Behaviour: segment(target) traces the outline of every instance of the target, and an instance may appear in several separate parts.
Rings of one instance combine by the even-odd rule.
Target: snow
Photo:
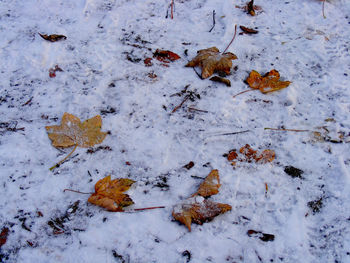
[[[350,1],[332,0],[325,3],[325,19],[322,15],[322,2],[314,0],[274,1],[254,1],[264,10],[252,18],[235,5],[245,6],[245,1],[199,0],[175,0],[174,20],[165,17],[171,0],[146,1],[124,0],[56,0],[2,0],[0,7],[0,119],[0,185],[2,197],[0,203],[0,230],[6,226],[10,231],[6,242],[0,249],[0,257],[2,262],[343,262],[350,262],[350,161],[349,157],[350,109],[349,79],[350,75]],[[58,150],[51,145],[44,126],[59,125],[64,112],[72,113],[83,121],[101,113],[103,132],[110,131],[103,143],[94,147],[95,153],[88,153],[86,148],[78,148],[68,160],[52,172],[48,169],[67,155],[72,149]],[[221,186],[217,195],[210,197],[212,201],[230,204],[233,209],[202,225],[192,225],[192,231],[174,221],[171,215],[174,206],[192,195],[212,169],[219,169]],[[94,191],[94,183],[110,174],[113,178],[126,177],[138,182],[127,192],[135,203],[134,208],[163,205],[167,208],[134,213],[112,213],[87,203],[88,195],[62,191],[67,188],[88,192]],[[183,66],[200,50],[215,46],[222,52],[233,38],[235,24],[258,29],[259,33],[255,35],[238,35],[227,51],[236,54],[230,79],[232,87],[199,78],[192,69]],[[236,94],[250,88],[243,82],[252,69],[264,74],[272,69],[279,70],[282,80],[293,81],[290,86],[280,91],[268,94],[253,91],[231,98]],[[256,150],[270,149],[276,151],[276,160],[268,164],[242,163],[233,168],[222,155],[249,143]],[[170,50],[180,55],[180,59],[165,67],[153,58],[153,66],[147,68],[142,61],[157,49]],[[172,95],[184,89],[189,84],[188,90],[200,95],[173,113],[170,112],[185,98]],[[265,127],[323,131],[329,138],[323,142],[315,139],[312,132],[291,132],[264,130]],[[267,242],[246,234],[251,229],[274,235],[275,241]],[[291,177],[284,172],[284,167],[289,165],[304,170],[303,179]],[[54,43],[43,40],[38,34],[64,34],[68,39]],[[322,200],[320,210],[314,213],[308,202]],[[63,69],[53,78],[49,78],[49,70],[57,65]],[[216,14],[216,27],[210,32],[213,10]],[[196,164],[191,170],[182,167],[191,161]],[[339,132],[345,135],[341,143],[330,142],[339,139]],[[248,132],[232,135],[220,134],[247,130]],[[189,111],[188,106],[204,111]],[[156,78],[149,78],[150,73],[157,74]]]

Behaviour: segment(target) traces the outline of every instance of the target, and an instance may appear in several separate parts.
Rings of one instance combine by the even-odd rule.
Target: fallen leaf
[[[248,28],[244,26],[240,26],[240,29],[244,32],[239,33],[242,34],[257,34],[258,32],[257,30],[250,28]]]
[[[57,64],[54,68],[50,68],[49,71],[49,76],[52,78],[56,77],[56,73],[57,71],[61,72],[63,71]]]
[[[177,60],[181,58],[180,56],[173,52],[168,50],[160,50],[158,48],[154,54],[154,58],[155,58],[160,61],[166,63],[172,62]]]
[[[199,187],[199,188],[195,194],[192,196],[199,195],[203,197],[208,197],[212,195],[215,195],[220,191],[218,190],[221,185],[220,182],[218,170],[214,169],[209,174],[204,180]]]
[[[187,168],[185,169],[189,170],[195,166],[193,165],[195,165],[193,161],[190,161],[190,162],[182,167]]]
[[[191,231],[191,222],[202,225],[203,223],[211,220],[215,217],[226,212],[231,210],[233,208],[227,204],[218,203],[207,200],[202,197],[193,197],[186,200],[181,204],[175,206],[172,213],[173,217],[178,221],[182,223]]]
[[[246,144],[246,145],[240,148],[239,152],[240,154],[237,153],[236,150],[230,150],[229,153],[222,155],[227,158],[228,162],[229,160],[234,167],[236,165],[236,161],[243,162],[247,162],[249,163],[253,161],[263,164],[265,163],[272,162],[275,158],[275,152],[272,150],[266,149],[264,150],[260,153],[252,148],[249,144]]]
[[[231,87],[231,83],[229,79],[223,78],[218,76],[214,76],[209,79],[212,81],[219,82],[224,84],[229,87]]]
[[[98,181],[95,185],[95,193],[89,197],[88,202],[102,207],[107,209],[108,211],[117,212],[123,211],[123,207],[125,207],[134,204],[131,198],[127,194],[123,194],[123,192],[127,191],[130,187],[135,181],[130,179],[122,178],[112,180],[110,175]]]
[[[153,65],[152,60],[152,58],[148,57],[144,59],[144,62],[145,66],[149,67]]]
[[[197,56],[185,65],[188,67],[194,67],[199,66],[202,70],[201,77],[204,79],[210,77],[216,71],[222,71],[229,75],[232,65],[232,60],[237,59],[237,57],[235,54],[228,52],[220,55],[220,52],[215,46],[210,48],[197,51]]]
[[[246,80],[246,81],[250,87],[254,89],[259,89],[263,94],[275,91],[280,90],[289,86],[291,82],[289,81],[280,81],[280,75],[278,71],[274,69],[269,72],[263,76],[262,76],[256,71],[255,70],[251,71],[249,76]]]
[[[62,120],[60,125],[46,126],[46,129],[54,147],[66,147],[77,146],[86,148],[91,147],[102,142],[105,138],[107,134],[106,132],[101,132],[102,120],[100,115],[98,115],[81,123],[80,119],[69,113],[64,113]]]
[[[7,227],[3,227],[1,232],[0,235],[0,248],[7,242],[7,238],[9,233],[9,229]]]
[[[237,6],[234,7],[239,8],[243,10],[252,16],[256,16],[255,15],[262,12],[262,8],[260,6],[256,5],[254,5],[254,0],[252,0],[248,2],[247,1],[246,5],[242,6],[235,5]]]
[[[44,39],[51,42],[54,42],[67,39],[67,37],[63,35],[54,34],[50,35],[43,34],[39,33],[40,36]]]

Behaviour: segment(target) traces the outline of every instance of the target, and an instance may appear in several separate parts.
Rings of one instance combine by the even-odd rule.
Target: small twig
[[[172,0],[171,3],[171,19],[173,19],[174,5],[174,0]]]
[[[93,193],[89,193],[81,192],[76,190],[68,189],[64,189],[63,192],[69,191],[81,194],[95,194]]]
[[[53,166],[48,169],[51,171],[56,168],[60,166],[60,164],[61,164],[71,156],[76,149],[78,145],[76,144],[71,152],[63,159],[59,162]]]
[[[21,106],[25,106],[29,104],[29,102],[30,104],[33,98],[32,96],[28,101],[21,105]]]
[[[292,129],[283,129],[273,128],[265,127],[264,130],[268,130],[281,131],[286,131],[301,132],[310,132],[310,130],[306,130]]]
[[[323,0],[322,8],[323,18],[326,19],[325,12],[325,1],[327,0]]]
[[[188,95],[187,94],[179,105],[175,107],[171,113],[173,113],[177,111],[178,109],[182,107],[182,105],[191,97]]]
[[[252,90],[246,90],[239,93],[233,96],[233,98],[234,98],[239,95],[247,92],[253,91],[255,89],[250,89]]]
[[[197,109],[192,107],[188,107],[188,110],[191,111],[196,111],[206,113],[208,113],[208,111],[204,110]]]
[[[226,48],[222,53],[224,54],[228,49],[234,40],[236,36],[237,29],[237,25],[236,23],[235,28],[234,35],[232,39]]]
[[[155,207],[151,207],[141,208],[131,209],[125,212],[128,212],[141,211],[154,209],[165,208],[165,206],[157,206]]]
[[[203,79],[201,75],[196,71],[195,67],[192,67],[195,72],[200,79]]]
[[[215,13],[216,15],[215,10],[213,10],[213,25],[209,31],[210,33],[214,28],[216,23],[215,20]]]
[[[215,136],[220,136],[233,135],[245,133],[250,132],[250,130],[246,130],[242,131],[235,132],[225,133],[212,135]]]

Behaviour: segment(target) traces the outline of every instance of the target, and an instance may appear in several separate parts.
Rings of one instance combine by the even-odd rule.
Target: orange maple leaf
[[[237,59],[237,57],[235,54],[228,52],[221,54],[219,50],[215,47],[210,48],[197,51],[197,56],[187,63],[185,67],[194,67],[199,66],[202,70],[201,77],[204,79],[209,77],[216,71],[222,71],[229,75],[232,65],[232,60]]]
[[[251,71],[249,76],[246,80],[246,81],[250,87],[254,89],[259,89],[263,94],[275,91],[280,90],[289,86],[291,82],[289,81],[280,81],[280,75],[278,71],[274,69],[262,76],[256,71],[255,70]]]
[[[213,195],[217,194],[219,191],[220,183],[218,170],[212,170],[199,187],[196,193],[182,203],[175,206],[172,213],[173,217],[178,221],[184,224],[191,232],[191,223],[193,222],[200,225],[208,221],[212,220],[216,216],[231,210],[233,208],[227,204],[213,202],[203,198]]]
[[[88,202],[105,208],[109,211],[115,212],[119,212],[123,211],[123,207],[125,207],[134,204],[133,200],[127,194],[123,194],[123,192],[127,191],[135,181],[125,178],[120,178],[112,180],[110,175],[98,181],[95,185],[95,192],[89,197]]]

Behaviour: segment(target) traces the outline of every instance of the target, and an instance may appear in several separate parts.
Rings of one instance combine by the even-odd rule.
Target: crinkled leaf
[[[107,134],[106,132],[101,132],[102,120],[100,115],[98,115],[81,123],[80,119],[69,113],[64,113],[62,120],[60,125],[46,126],[46,129],[54,147],[70,147],[75,145],[86,148],[91,147],[102,142],[105,138]]]
[[[275,91],[280,90],[289,86],[291,82],[289,81],[280,81],[280,75],[278,71],[273,69],[262,77],[257,71],[253,70],[250,74],[246,81],[250,87],[254,89],[258,89],[263,93],[267,93]]]
[[[215,46],[210,48],[197,51],[197,56],[185,65],[188,67],[194,67],[199,66],[202,70],[201,77],[204,79],[209,77],[216,71],[222,71],[229,75],[232,65],[232,60],[237,59],[237,56],[234,54],[229,52],[222,54],[220,52]]]
[[[173,217],[178,221],[182,223],[191,231],[191,223],[202,224],[213,219],[215,217],[232,209],[230,205],[226,204],[213,202],[209,200],[206,200],[202,197],[193,197],[186,200],[181,204],[175,206],[172,213]]]
[[[129,195],[122,193],[127,191],[130,187],[135,181],[125,178],[120,178],[112,180],[110,175],[98,181],[95,185],[95,193],[89,197],[88,202],[102,207],[110,211],[116,212],[124,210],[121,208],[134,204],[132,200]]]
[[[181,58],[180,56],[173,52],[168,50],[160,50],[158,48],[154,54],[154,57],[158,60],[162,62],[163,62],[167,63],[172,62]]]
[[[220,182],[218,170],[215,169],[210,172],[210,173],[204,180],[199,187],[199,188],[195,194],[193,195],[199,195],[203,197],[208,197],[212,195],[215,195],[220,191],[218,190],[221,185]]]

